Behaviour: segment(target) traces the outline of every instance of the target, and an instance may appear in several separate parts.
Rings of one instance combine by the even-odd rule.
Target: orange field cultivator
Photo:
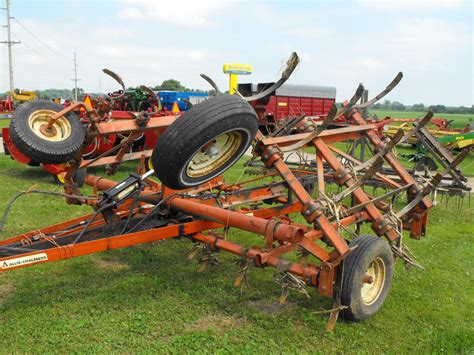
[[[267,138],[258,131],[258,115],[242,95],[221,95],[194,106],[179,117],[169,116],[111,122],[93,122],[81,132],[83,148],[91,137],[112,132],[127,134],[124,145],[147,130],[164,130],[152,154],[153,171],[130,176],[119,183],[100,177],[88,175],[85,183],[102,192],[92,196],[83,195],[71,177],[82,164],[81,148],[70,152],[62,162],[67,164],[65,195],[69,203],[90,205],[94,210],[91,214],[0,241],[0,271],[4,272],[23,267],[114,249],[172,238],[186,238],[194,243],[190,256],[200,251],[195,245],[203,245],[200,260],[201,265],[212,264],[218,251],[226,251],[240,257],[236,286],[240,284],[248,267],[275,267],[282,287],[281,301],[285,300],[289,291],[295,290],[307,294],[307,287],[314,287],[319,294],[335,300],[328,327],[332,329],[340,311],[345,319],[359,321],[369,318],[380,309],[390,288],[394,260],[400,258],[412,262],[402,240],[403,230],[408,231],[410,237],[418,239],[426,233],[428,211],[432,206],[429,196],[444,175],[462,161],[468,151],[461,152],[445,170],[426,183],[415,181],[393,154],[392,149],[415,133],[416,126],[407,135],[401,130],[389,141],[382,141],[377,133],[377,127],[364,121],[359,111],[364,108],[358,103],[363,89],[361,85],[351,100],[345,102],[338,111],[335,106],[321,124],[302,118],[294,125],[299,133],[286,135],[284,130]],[[260,159],[267,169],[266,174],[245,182],[226,183],[221,174],[239,160],[252,145],[253,160]],[[334,147],[334,143],[363,138],[372,145],[373,157],[361,163]],[[284,160],[284,153],[308,147],[313,148],[316,155],[316,166],[290,167]],[[261,235],[262,241],[259,246],[238,244],[226,236],[230,227]],[[52,112],[39,131],[54,134],[47,130],[69,120],[69,116]],[[375,179],[386,187],[386,192],[376,197],[363,190],[367,179]],[[327,129],[333,120],[344,117],[353,124],[341,128]],[[388,164],[398,177],[397,181],[381,173],[383,164]],[[362,234],[359,229],[364,222],[371,226],[374,235]],[[341,188],[333,194],[328,190],[328,180]],[[394,203],[396,196],[406,195],[406,203]],[[392,84],[375,98],[381,98],[397,84]],[[287,78],[297,62],[293,61]],[[60,138],[51,145],[62,143]]]

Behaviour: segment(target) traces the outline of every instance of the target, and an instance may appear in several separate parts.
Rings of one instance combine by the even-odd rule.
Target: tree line
[[[405,105],[397,101],[383,100],[385,101],[375,104],[370,108],[378,110],[399,111],[414,111],[421,112],[426,111],[429,109],[436,113],[461,114],[474,114],[474,105],[470,107],[461,106],[457,107],[441,105],[432,105],[426,106],[422,103],[411,105]],[[153,91],[164,91],[162,90],[177,91],[204,93],[208,93],[211,97],[216,94],[214,90],[204,90],[187,88],[180,83],[180,81],[173,79],[166,79],[161,84],[151,87]],[[74,88],[72,89],[57,89],[35,90],[35,91],[40,99],[51,99],[55,98],[70,99],[74,99]],[[100,93],[95,93],[85,92],[83,88],[78,88],[78,97],[82,97],[86,93],[94,97],[100,96]],[[7,93],[2,93],[0,96],[5,97]],[[136,88],[128,88],[128,90],[133,90]]]
[[[434,105],[430,105],[426,106],[422,103],[411,105],[405,105],[397,101],[384,100],[384,103],[376,103],[370,108],[378,110],[399,111],[414,111],[421,112],[429,110],[433,111],[435,113],[460,114],[474,114],[474,106],[468,107],[462,106],[454,107],[456,106]]]
[[[152,86],[151,89],[155,91],[165,91],[163,90],[172,91],[194,92],[199,93],[207,93],[211,96],[215,95],[215,90],[209,90],[193,89],[183,86],[178,80],[172,79],[167,79],[162,82],[161,85]],[[58,89],[50,88],[52,89],[40,90],[32,90],[38,94],[38,98],[48,100],[56,98],[67,99],[74,99],[75,88],[71,89]],[[86,92],[83,88],[78,88],[78,97],[81,97],[86,94],[95,97],[105,94],[101,93]],[[5,98],[8,93],[0,93],[0,97]],[[133,90],[136,88],[130,87],[126,90]]]

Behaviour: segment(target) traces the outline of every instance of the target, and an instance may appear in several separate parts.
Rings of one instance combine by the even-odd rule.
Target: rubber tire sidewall
[[[176,190],[180,190],[197,186],[204,183],[221,174],[233,165],[245,152],[251,144],[258,130],[258,118],[252,107],[244,100],[239,97],[230,95],[221,95],[194,106],[177,119],[159,138],[152,155],[152,162],[156,175],[165,186]],[[228,131],[239,131],[243,133],[243,137],[241,145],[227,162],[211,173],[198,177],[190,177],[184,174],[191,159],[204,144]]]
[[[36,135],[29,126],[29,117],[34,112],[43,109],[58,112],[64,109],[64,107],[53,102],[45,100],[38,100],[22,105],[18,110],[14,112],[9,128],[10,138],[19,151],[37,163],[58,164],[67,162],[73,158],[81,149],[85,138],[85,129],[77,116],[72,111],[64,116],[71,126],[71,133],[69,137],[62,141],[58,142],[47,141]]]
[[[393,256],[388,242],[380,238],[369,235],[365,235],[355,238],[350,244],[350,248],[357,246],[345,259],[343,263],[343,281],[341,291],[341,305],[350,307],[342,311],[342,318],[346,320],[359,322],[367,319],[371,317],[380,310],[388,294],[392,282],[393,274]],[[379,296],[374,303],[367,305],[362,301],[361,291],[362,281],[366,272],[372,261],[379,257],[382,259],[385,265],[385,281]]]

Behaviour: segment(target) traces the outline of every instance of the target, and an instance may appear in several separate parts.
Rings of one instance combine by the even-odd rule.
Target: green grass
[[[474,285],[473,210],[465,200],[463,210],[455,209],[455,202],[452,198],[448,206],[439,205],[431,212],[428,236],[420,241],[406,240],[426,270],[406,270],[401,262],[397,264],[392,289],[381,311],[367,322],[356,324],[339,322],[334,333],[325,333],[326,317],[313,312],[331,307],[331,301],[320,297],[310,289],[311,299],[291,292],[287,305],[278,306],[279,287],[272,281],[275,269],[250,269],[249,280],[241,297],[232,284],[237,272],[234,256],[224,253],[219,255],[220,265],[198,274],[196,262],[186,261],[185,254],[192,244],[183,239],[144,245],[31,267],[0,274],[0,336],[3,352],[194,352],[322,352],[326,353],[385,352],[461,352],[472,353],[474,349],[474,333],[473,329]],[[62,199],[47,196],[29,195],[21,198],[14,206],[0,239],[84,214],[89,208],[66,205]],[[14,194],[37,184],[37,188],[61,190],[53,184],[51,177],[39,169],[18,164],[0,155],[0,212]],[[228,238],[250,245],[260,243],[262,238],[232,229]],[[242,173],[239,165],[226,175],[234,180]],[[133,165],[129,163],[116,178],[123,178]]]
[[[381,119],[387,116],[394,118],[419,118],[423,117],[426,112],[402,111],[390,111],[369,109],[369,114],[372,115],[376,114],[378,118]],[[466,124],[470,124],[474,122],[474,115],[464,114],[448,114],[438,113],[434,114],[434,118],[444,118],[448,120],[454,120],[453,125],[452,123],[453,128],[465,128]]]
[[[8,127],[10,122],[10,119],[0,119],[0,128]]]

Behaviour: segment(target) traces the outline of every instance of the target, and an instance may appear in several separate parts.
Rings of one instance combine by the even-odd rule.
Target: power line
[[[9,68],[9,77],[10,91],[13,92],[14,90],[13,66],[12,50],[12,46],[21,42],[17,41],[12,41],[11,38],[11,25],[10,20],[14,18],[10,16],[10,0],[6,0],[6,7],[1,9],[6,10],[7,24],[2,27],[6,27],[7,29],[7,40],[5,41],[0,41],[0,43],[5,44],[7,44],[8,48]]]
[[[38,51],[37,48],[38,47],[33,47],[27,44],[28,42],[23,40],[23,39],[14,32],[12,30],[12,35],[19,39],[21,41],[22,45],[22,49],[26,49],[27,50],[33,54],[38,58],[43,57],[43,54]],[[19,48],[21,47],[16,47]]]
[[[14,17],[15,22],[33,38],[45,47],[50,51],[56,55],[58,55],[66,59],[69,59],[62,52],[52,47],[36,35],[35,35],[33,31],[32,31],[17,19],[15,18]],[[78,71],[83,75],[87,77],[89,76],[85,73],[79,68],[78,67]]]
[[[13,18],[15,22],[19,25],[29,34],[36,40],[47,48],[52,52],[55,54],[58,54],[66,58],[62,53],[56,50],[39,38],[31,31],[25,26],[15,18]]]
[[[75,102],[79,101],[78,100],[78,88],[77,83],[82,79],[77,78],[77,67],[78,67],[77,63],[76,52],[74,52],[74,60],[73,58],[74,66],[74,78],[70,80],[74,81],[75,85],[74,95],[75,97]]]

